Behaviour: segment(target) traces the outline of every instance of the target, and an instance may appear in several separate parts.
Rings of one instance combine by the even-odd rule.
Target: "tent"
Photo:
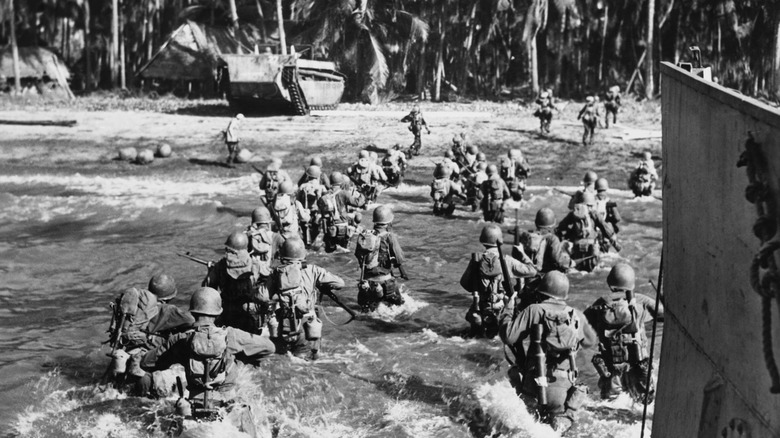
[[[42,93],[53,91],[59,88],[72,98],[72,93],[68,85],[71,75],[68,69],[55,53],[42,47],[18,47],[19,59],[20,77],[26,89],[36,88],[38,93]],[[13,83],[14,73],[12,50],[10,46],[0,49],[0,75],[6,79],[4,86],[8,86]]]

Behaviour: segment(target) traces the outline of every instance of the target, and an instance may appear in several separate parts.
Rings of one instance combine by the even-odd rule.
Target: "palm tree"
[[[298,36],[299,41],[322,47],[331,56],[340,63],[341,69],[350,76],[353,89],[364,102],[377,102],[378,92],[385,88],[389,73],[386,52],[396,52],[396,48],[409,47],[408,42],[426,41],[428,33],[428,25],[418,17],[406,11],[397,9],[394,1],[388,0],[334,0],[293,0],[294,8],[298,18],[310,30]]]

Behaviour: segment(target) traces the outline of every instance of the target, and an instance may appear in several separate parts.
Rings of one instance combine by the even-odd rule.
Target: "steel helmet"
[[[376,162],[378,159],[378,155],[375,151],[371,151],[370,150],[369,155],[370,160]]]
[[[598,178],[597,174],[594,171],[591,170],[587,171],[583,178],[583,182],[586,184],[591,184],[595,182]]]
[[[374,209],[373,214],[373,220],[374,224],[382,225],[392,223],[394,219],[394,215],[392,211],[388,206],[381,205]]]
[[[505,169],[510,168],[512,164],[511,161],[511,159],[507,157],[502,157],[501,160],[501,167]]]
[[[633,290],[635,286],[635,273],[632,267],[624,263],[617,263],[611,270],[607,278],[607,283],[612,291],[616,292],[620,291]]]
[[[292,195],[294,192],[294,186],[292,182],[288,180],[285,180],[280,184],[278,193],[281,194]]]
[[[586,99],[586,103],[590,104],[595,102],[595,97],[593,96],[587,96]]]
[[[284,259],[293,260],[305,260],[307,253],[304,242],[297,236],[292,236],[284,241],[280,249],[280,257]]]
[[[445,158],[454,159],[455,156],[453,152],[454,151],[448,150],[446,152],[445,150],[444,156]]]
[[[331,173],[330,177],[330,181],[331,185],[335,186],[339,186],[343,184],[344,182],[344,176],[341,172],[337,171],[335,171]]]
[[[420,106],[418,105],[414,105],[412,109],[412,112],[415,113],[419,113],[420,111]]]
[[[643,155],[643,159],[646,161],[650,161],[652,158],[652,156],[650,152],[644,152]]]
[[[486,156],[484,153],[480,152],[478,154],[477,152],[476,159],[477,161],[486,162]]]
[[[317,156],[313,157],[312,157],[310,161],[310,166],[318,166],[322,167],[323,163],[321,158]]]
[[[501,229],[498,225],[494,224],[489,224],[482,228],[479,240],[484,246],[489,247],[493,247],[497,245],[497,243],[503,243],[503,233]]]
[[[203,287],[193,293],[190,302],[190,307],[189,309],[192,314],[198,314],[210,316],[219,316],[222,312],[222,301],[220,293],[215,289],[208,287]]]
[[[549,93],[545,91],[544,91],[540,94],[540,98],[544,99],[548,97],[549,95]]]
[[[262,206],[255,208],[252,212],[252,224],[261,223],[269,223],[273,221],[271,217],[270,212],[266,206]]]
[[[487,167],[487,163],[485,162],[479,162],[477,165],[477,170],[480,171],[486,171]]]
[[[283,163],[281,159],[277,157],[275,157],[271,159],[271,162],[277,164],[281,169],[282,163]]]
[[[594,206],[596,203],[596,198],[593,192],[589,191],[583,191],[580,198],[580,203],[583,203],[589,206]]]
[[[550,208],[545,207],[538,210],[536,214],[535,221],[535,225],[539,228],[550,227],[554,226],[556,221],[554,213]]]
[[[321,174],[321,170],[320,166],[316,165],[311,165],[306,169],[305,173],[307,177],[311,178],[316,179],[320,178]]]
[[[609,190],[608,181],[604,178],[600,178],[596,180],[595,185],[595,190],[599,192]]]
[[[370,156],[369,151],[365,150],[362,150],[359,152],[358,159],[368,159]]]
[[[474,155],[478,154],[479,150],[478,149],[475,145],[470,145],[468,146],[467,146],[466,150],[468,154]]]
[[[268,164],[266,168],[266,172],[277,172],[280,170],[280,166],[279,164],[272,161],[272,162]]]
[[[553,270],[545,274],[537,291],[538,292],[549,297],[565,300],[568,298],[569,286],[569,281],[566,275],[562,272]]]
[[[518,149],[512,149],[508,151],[508,157],[519,161],[523,159],[523,154],[522,150]]]
[[[236,119],[241,120],[243,120],[245,118],[243,114],[242,113],[238,113],[236,116]]]
[[[486,172],[488,176],[490,176],[495,175],[498,171],[498,169],[496,165],[495,164],[491,164],[487,166]]]
[[[453,135],[452,142],[455,144],[459,144],[461,141],[461,137],[459,135],[455,135],[454,137]]]
[[[157,296],[158,300],[168,300],[174,298],[177,294],[177,289],[174,278],[164,273],[161,273],[153,276],[149,281],[148,290]]]
[[[434,178],[444,178],[448,176],[447,174],[447,170],[444,164],[445,163],[437,163],[433,173]]]
[[[245,233],[240,231],[235,231],[229,235],[225,242],[225,246],[232,249],[237,250],[247,250],[248,246],[248,239]]]

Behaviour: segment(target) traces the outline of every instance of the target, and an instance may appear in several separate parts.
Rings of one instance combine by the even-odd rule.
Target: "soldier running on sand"
[[[415,156],[419,155],[419,152],[421,148],[421,136],[423,127],[430,135],[430,130],[426,122],[421,113],[419,105],[414,105],[413,109],[408,115],[401,119],[401,122],[406,122],[410,123],[408,129],[414,134],[414,141],[410,148],[410,155]]]
[[[595,98],[595,97],[589,95],[586,99],[586,103],[579,113],[577,119],[582,121],[584,130],[582,138],[582,142],[583,146],[592,145],[595,131],[599,118],[599,114]]]

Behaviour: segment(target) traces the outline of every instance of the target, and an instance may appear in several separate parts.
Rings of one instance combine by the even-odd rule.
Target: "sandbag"
[[[236,157],[234,162],[241,163],[246,163],[250,160],[252,156],[252,152],[245,148],[242,148]]]
[[[157,145],[156,153],[155,156],[162,158],[166,158],[170,157],[172,153],[172,149],[170,145],[166,143],[161,143]]]
[[[125,161],[132,161],[136,160],[138,154],[137,150],[133,147],[127,147],[119,150],[118,155],[119,159]]]
[[[137,157],[135,162],[138,164],[142,164],[143,165],[152,163],[154,160],[154,152],[150,149],[146,149],[138,153]]]

